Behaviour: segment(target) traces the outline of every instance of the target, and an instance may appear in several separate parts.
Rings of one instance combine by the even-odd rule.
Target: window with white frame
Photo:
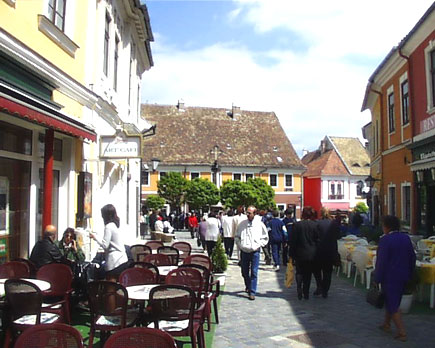
[[[133,70],[134,70],[133,68],[135,52],[135,46],[132,41],[131,46],[130,54],[129,73],[129,79],[128,102],[130,106],[131,104],[132,92],[132,88]]]
[[[254,174],[252,173],[245,173],[245,180],[248,181],[249,179],[253,179],[254,178]]]
[[[278,178],[277,174],[269,174],[269,185],[273,187],[277,187],[278,185]]]
[[[429,113],[433,112],[435,108],[435,40],[431,40],[428,45],[425,49],[426,79],[427,93],[427,109]]]
[[[141,173],[141,181],[142,185],[149,186],[150,186],[150,176],[148,171],[143,170]]]
[[[190,175],[190,180],[192,180],[196,178],[199,178],[200,177],[200,173],[198,172],[191,172]]]
[[[396,214],[396,187],[392,185],[388,187],[388,214],[391,215],[395,216]]]
[[[411,187],[409,183],[405,183],[407,184],[402,184],[402,219],[405,223],[405,224],[409,226],[410,225],[411,215]]]
[[[361,180],[356,183],[356,195],[358,196],[362,196],[363,194],[364,182]]]
[[[106,76],[108,75],[109,57],[109,53],[110,33],[110,24],[111,20],[110,16],[108,12],[106,12],[105,21],[104,43],[104,50],[103,55],[104,53],[103,60],[103,71]]]
[[[430,76],[431,84],[432,102],[432,107],[435,107],[435,49],[433,49],[430,53]]]
[[[408,80],[406,80],[401,83],[401,101],[402,121],[402,125],[406,125],[409,124],[409,89]]]
[[[329,200],[335,200],[344,199],[343,189],[344,187],[344,181],[340,180],[334,180],[328,182],[329,193],[328,196]]]
[[[388,94],[388,115],[389,129],[389,133],[391,133],[395,131],[395,127],[394,108],[394,92],[392,92]]]
[[[65,24],[66,4],[66,0],[49,0],[48,7],[48,17],[53,24],[59,29],[62,31],[66,30],[65,29]]]
[[[119,49],[119,42],[120,42],[118,37],[116,34],[115,39],[114,55],[113,78],[113,88],[116,92],[117,91],[118,81],[118,69]]]
[[[286,188],[290,188],[293,187],[293,175],[291,174],[285,174],[284,181],[285,179],[285,186]]]
[[[236,180],[241,181],[242,179],[242,174],[240,173],[233,173],[233,180]]]

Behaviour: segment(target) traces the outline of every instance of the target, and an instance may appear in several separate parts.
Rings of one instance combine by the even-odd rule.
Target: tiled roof
[[[144,139],[144,158],[147,162],[154,157],[160,158],[161,164],[172,165],[211,165],[214,161],[214,155],[210,152],[216,144],[219,148],[218,165],[232,166],[305,169],[283,130],[274,112],[259,112],[240,110],[240,114],[232,115],[231,111],[223,108],[193,107],[187,107],[180,109],[176,106],[149,104],[143,104],[141,110],[141,116],[152,124],[156,124],[156,135]]]
[[[364,175],[368,176],[370,173],[370,160],[369,155],[367,151],[362,144],[358,138],[346,137],[329,137],[336,149],[341,158],[352,175]]]
[[[320,149],[309,153],[302,158],[302,162],[307,166],[307,169],[303,176],[308,177],[319,177],[323,175],[336,175],[343,176],[350,175],[334,149],[325,151],[322,155]]]

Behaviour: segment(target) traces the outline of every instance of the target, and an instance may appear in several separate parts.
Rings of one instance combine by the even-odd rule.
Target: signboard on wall
[[[88,172],[80,172],[78,178],[78,198],[77,217],[80,219],[88,218],[92,217],[92,174]]]
[[[122,134],[115,136],[100,136],[100,158],[141,158],[141,136],[127,136]]]

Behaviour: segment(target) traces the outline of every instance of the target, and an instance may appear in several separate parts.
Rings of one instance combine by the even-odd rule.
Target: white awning
[[[419,160],[412,163],[411,166],[411,170],[413,171],[426,170],[430,169],[435,168],[435,158],[429,158],[427,159]]]

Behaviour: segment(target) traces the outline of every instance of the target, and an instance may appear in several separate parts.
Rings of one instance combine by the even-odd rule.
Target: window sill
[[[431,115],[435,113],[435,106],[431,107],[428,107],[427,112],[430,116]]]
[[[38,15],[38,29],[48,37],[61,48],[72,57],[74,58],[77,50],[80,47],[72,41],[69,37],[52,23],[46,16],[42,15]]]

